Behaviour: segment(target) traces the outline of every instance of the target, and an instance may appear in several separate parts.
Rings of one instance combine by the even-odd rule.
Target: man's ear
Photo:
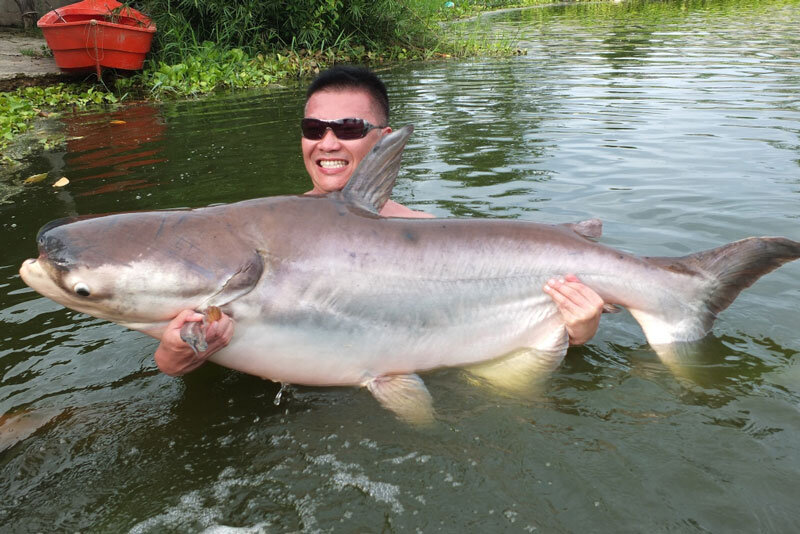
[[[392,128],[389,126],[386,127],[381,129],[381,135],[384,136],[389,134],[392,132]]]

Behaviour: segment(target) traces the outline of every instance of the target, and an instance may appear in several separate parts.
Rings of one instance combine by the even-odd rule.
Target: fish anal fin
[[[422,379],[414,373],[408,375],[388,375],[376,377],[365,384],[367,388],[383,407],[393,412],[403,421],[417,425],[427,425],[434,422],[434,411],[432,405],[432,399]]]
[[[544,350],[528,348],[520,349],[500,358],[466,368],[467,372],[484,380],[500,390],[510,393],[520,393],[540,383],[551,375],[553,371],[559,367],[566,353],[567,346],[565,342],[563,348]]]

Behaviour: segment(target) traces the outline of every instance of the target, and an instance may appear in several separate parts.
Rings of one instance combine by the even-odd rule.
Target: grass
[[[32,49],[26,48],[20,49],[20,54],[24,56],[39,59],[46,57],[52,57],[52,52],[46,45],[42,45],[39,50]]]

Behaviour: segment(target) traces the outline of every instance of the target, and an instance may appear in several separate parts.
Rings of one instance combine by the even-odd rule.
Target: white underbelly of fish
[[[389,324],[377,324],[366,321],[339,320],[333,315],[322,320],[290,322],[261,322],[257,320],[237,320],[235,335],[230,345],[210,358],[218,364],[275,381],[307,385],[361,385],[378,376],[415,373],[442,367],[465,366],[494,359],[524,347],[558,351],[562,347],[566,336],[562,322],[549,298],[543,294],[503,305],[487,304],[484,309],[452,310],[452,321],[430,327],[420,327],[418,321],[395,321]]]

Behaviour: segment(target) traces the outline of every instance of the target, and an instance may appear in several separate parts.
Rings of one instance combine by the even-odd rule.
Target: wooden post
[[[23,25],[23,29],[28,30],[34,28],[39,17],[35,4],[35,0],[14,0],[20,10],[21,14],[21,18]]]

